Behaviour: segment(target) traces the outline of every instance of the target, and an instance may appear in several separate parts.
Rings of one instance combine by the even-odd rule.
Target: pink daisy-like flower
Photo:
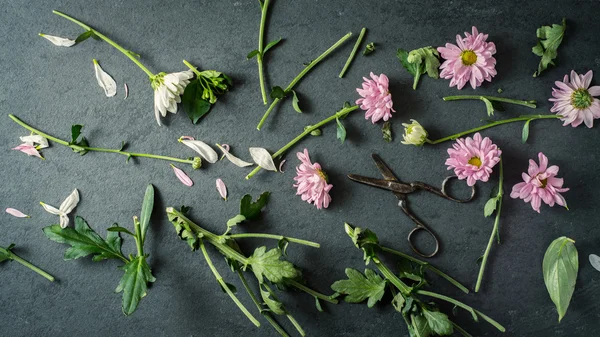
[[[462,138],[457,140],[453,147],[447,150],[449,157],[444,164],[448,165],[448,170],[454,169],[454,172],[459,179],[467,179],[468,186],[473,186],[479,180],[487,182],[492,172],[492,168],[500,161],[501,150],[487,137],[482,139],[481,134],[477,133],[472,138],[468,137],[465,139]]]
[[[568,75],[564,76],[563,81],[556,81],[555,84],[558,88],[553,88],[552,97],[548,100],[554,103],[551,111],[561,116],[560,120],[564,122],[563,126],[571,124],[572,127],[578,127],[583,121],[588,128],[593,128],[593,119],[600,119],[600,101],[593,96],[600,96],[600,86],[594,86],[590,87],[593,75],[592,69],[584,75],[578,75],[575,71],[571,71],[570,80]]]
[[[384,73],[378,76],[371,72],[370,74],[371,80],[363,77],[364,81],[361,88],[356,89],[359,94],[363,98],[356,100],[356,104],[360,106],[361,109],[366,111],[365,119],[371,119],[373,124],[382,119],[385,121],[392,117],[392,112],[396,112],[393,108],[392,96],[389,92],[389,79]]]
[[[530,159],[529,164],[528,173],[522,173],[522,177],[524,181],[513,186],[511,194],[511,198],[518,198],[522,199],[526,202],[531,202],[532,209],[540,213],[541,200],[552,208],[555,203],[561,206],[567,207],[565,199],[560,193],[568,191],[570,188],[563,188],[563,179],[556,176],[560,168],[555,165],[548,167],[548,159],[541,151],[538,155],[539,161],[539,167],[534,160]]]
[[[298,189],[296,195],[301,195],[302,200],[312,203],[319,209],[328,207],[331,200],[329,193],[333,186],[332,184],[328,184],[328,177],[322,169],[319,163],[311,163],[307,149],[304,149],[304,152],[298,152],[297,156],[301,163],[296,169],[298,175],[293,179],[297,182],[292,186]]]
[[[477,28],[472,26],[472,34],[465,32],[465,39],[458,35],[456,37],[457,45],[446,43],[445,47],[438,47],[437,49],[441,56],[445,60],[440,67],[441,70],[440,77],[447,79],[451,79],[450,83],[450,87],[456,86],[460,90],[469,82],[473,89],[480,86],[484,80],[490,82],[497,73],[495,69],[496,60],[493,56],[496,52],[496,48],[494,42],[486,42],[488,35],[484,34],[478,32]]]

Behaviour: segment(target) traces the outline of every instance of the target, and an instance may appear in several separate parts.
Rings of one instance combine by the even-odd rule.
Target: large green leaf
[[[210,102],[202,97],[204,90],[198,79],[192,81],[187,85],[181,98],[184,110],[193,123],[196,124],[205,114],[209,112],[211,106]]]
[[[346,267],[345,272],[348,277],[346,280],[339,280],[332,284],[331,288],[338,293],[346,295],[344,298],[345,301],[351,303],[358,303],[368,299],[368,307],[373,307],[377,301],[380,301],[384,294],[386,283],[377,273],[370,269],[366,269],[364,275],[358,270]]]
[[[548,248],[544,256],[543,263],[543,270],[544,280],[549,294],[557,309],[559,316],[559,323],[566,313],[568,307],[575,288],[578,270],[578,253],[572,239],[563,236],[553,241]]]
[[[254,252],[253,255],[248,258],[248,263],[251,267],[256,277],[261,283],[264,282],[264,277],[273,283],[278,283],[282,282],[284,278],[293,279],[300,275],[300,272],[295,268],[293,264],[285,260],[281,260],[282,254],[281,250],[278,248],[274,248],[266,252],[266,246],[258,247]]]
[[[125,315],[130,315],[136,310],[139,302],[147,293],[147,284],[156,281],[155,277],[153,276],[144,256],[137,256],[121,268],[125,271],[115,292],[123,292],[122,303],[122,310]]]
[[[452,322],[449,319],[447,315],[441,312],[437,311],[430,311],[423,308],[422,314],[426,319],[428,324],[432,331],[438,335],[443,336],[448,335],[452,335],[454,331]]]
[[[154,189],[152,184],[149,184],[146,189],[143,201],[142,208],[140,216],[140,224],[141,234],[140,232],[141,237],[142,245],[145,240],[146,235],[154,205]]]
[[[246,220],[255,220],[260,218],[262,210],[268,202],[270,194],[270,192],[263,192],[255,202],[252,201],[252,196],[248,194],[244,195],[240,202],[240,215],[244,216]]]
[[[536,45],[532,48],[532,52],[536,55],[542,57],[538,66],[538,70],[534,72],[533,76],[536,77],[540,75],[550,65],[554,65],[553,61],[557,56],[557,50],[563,39],[566,28],[566,21],[563,17],[562,24],[554,24],[551,26],[542,26],[536,30],[536,34],[538,41]]]

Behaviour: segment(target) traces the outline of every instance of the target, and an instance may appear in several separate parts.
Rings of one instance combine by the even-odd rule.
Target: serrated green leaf
[[[249,54],[248,52],[247,59],[248,60],[249,60],[258,55],[259,55],[260,52],[259,51],[255,49],[256,50],[252,50]]]
[[[263,246],[256,249],[252,255],[248,259],[248,263],[251,267],[256,277],[261,283],[264,282],[264,277],[273,283],[278,283],[282,282],[284,278],[292,279],[300,275],[300,272],[295,268],[293,264],[285,260],[281,260],[282,254],[280,248],[274,248],[266,252],[266,247]]]
[[[267,44],[263,50],[263,57],[267,52],[267,51],[274,47],[275,46],[280,42],[282,41],[282,40],[281,36],[279,39],[275,40],[272,41]]]
[[[271,99],[275,100],[276,99],[282,99],[286,96],[286,92],[280,87],[278,86],[274,86],[276,87],[273,87],[271,92],[270,95]]]
[[[392,302],[392,304],[394,308],[397,312],[402,312],[405,303],[405,299],[402,294],[403,293],[398,293],[393,297]]]
[[[438,335],[443,336],[448,335],[452,335],[454,331],[452,322],[449,319],[447,315],[441,312],[437,311],[430,311],[423,308],[422,313],[426,319],[430,329]]]
[[[407,57],[407,61],[413,64],[418,65],[421,72],[421,74],[427,73],[429,77],[436,79],[439,78],[439,68],[440,64],[439,59],[439,52],[434,48],[430,46],[413,50],[409,53]]]
[[[346,138],[346,130],[345,128],[339,119],[340,118],[336,118],[337,125],[337,129],[336,138],[339,139],[342,144],[343,144]]]
[[[390,121],[386,121],[383,125],[382,128],[382,132],[384,141],[389,142],[390,142],[393,140],[392,136],[391,123]]]
[[[431,336],[431,330],[429,326],[426,318],[421,315],[415,315],[410,315],[411,319],[411,325],[412,329],[408,329],[412,336],[417,337],[427,337]]]
[[[366,269],[364,275],[358,270],[346,267],[345,272],[349,279],[337,281],[331,285],[332,290],[338,293],[346,295],[343,299],[349,303],[358,303],[368,299],[367,305],[370,308],[374,306],[376,302],[380,301],[385,292],[386,282],[377,273],[370,269]]]
[[[265,284],[261,284],[260,287],[261,296],[264,302],[267,306],[273,313],[278,315],[282,315],[286,313],[286,311],[283,305],[279,300]]]
[[[375,51],[375,44],[372,42],[367,44],[364,51],[363,50],[363,55],[367,56]]]
[[[558,321],[560,322],[566,313],[575,288],[578,271],[578,253],[572,239],[563,236],[558,238],[551,243],[545,253],[543,261],[543,271],[544,281],[551,299],[555,305],[559,316]]]
[[[202,117],[209,112],[212,106],[210,102],[203,98],[205,88],[201,84],[199,79],[197,79],[192,81],[187,85],[181,98],[182,104],[185,111],[188,116],[193,123],[197,124],[201,117]]]
[[[79,35],[75,40],[75,44],[81,43],[89,38],[93,35],[93,32],[90,30],[87,31]]]
[[[122,267],[125,273],[121,279],[118,286],[115,291],[117,293],[123,292],[122,303],[122,310],[125,315],[130,315],[136,310],[140,300],[147,295],[147,287],[149,283],[155,282],[155,277],[153,276],[144,256],[138,256]]]
[[[522,143],[526,143],[528,139],[529,135],[529,128],[531,120],[527,120],[524,125],[523,127],[522,134]]]
[[[420,76],[421,71],[420,70],[419,64],[414,64],[409,62],[408,59],[409,52],[400,48],[397,51],[397,57],[404,68],[410,73],[414,76]]]
[[[239,214],[228,220],[226,224],[228,228],[230,228],[237,225],[246,220],[246,217],[243,215]]]
[[[140,226],[141,234],[140,232],[142,244],[142,246],[145,241],[146,234],[148,230],[149,224],[153,209],[154,205],[154,189],[152,184],[149,184],[146,189],[143,200],[141,212],[140,217]]]
[[[64,260],[69,260],[92,255],[94,261],[98,261],[106,259],[125,259],[121,251],[121,239],[118,232],[108,232],[106,240],[102,239],[94,230],[90,228],[83,218],[77,216],[75,219],[75,228],[68,227],[63,229],[58,225],[54,225],[43,228],[45,235],[51,240],[56,242],[70,245],[71,247],[67,249],[64,255]]]
[[[81,131],[83,127],[83,125],[77,124],[71,126],[71,140],[70,144],[76,144],[77,140],[81,134]]]
[[[551,26],[542,26],[536,30],[536,34],[538,41],[536,45],[532,48],[532,52],[536,55],[541,57],[538,69],[534,72],[533,77],[539,76],[550,65],[554,65],[553,61],[557,56],[557,50],[563,39],[566,28],[566,21],[563,17],[562,24],[554,24]]]
[[[484,207],[484,216],[487,217],[491,216],[496,209],[497,208],[498,198],[496,197],[492,197],[494,198],[490,198],[486,203]]]
[[[262,210],[268,202],[270,194],[270,192],[263,192],[255,202],[252,201],[252,196],[248,194],[244,195],[240,203],[240,215],[244,216],[246,220],[255,220],[260,218]]]
[[[296,93],[293,89],[292,91],[293,97],[292,104],[295,111],[299,113],[302,113],[302,111],[299,106],[299,101]]]

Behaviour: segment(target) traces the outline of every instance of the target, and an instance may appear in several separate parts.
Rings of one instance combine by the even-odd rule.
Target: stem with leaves
[[[268,103],[265,86],[264,69],[263,63],[264,51],[264,33],[269,2],[269,0],[265,0],[261,5],[261,18],[259,32],[258,50],[257,59],[260,87],[264,106]]]
[[[56,279],[51,275],[28,261],[22,258],[13,252],[12,253],[12,249],[16,245],[12,244],[6,248],[0,247],[0,262],[6,260],[11,260],[17,262],[42,276],[53,283]]]
[[[487,105],[487,101],[492,101],[513,104],[524,106],[534,109],[537,107],[536,104],[537,102],[534,100],[519,100],[492,96],[470,95],[457,95],[455,96],[449,96],[443,97],[444,101],[469,100],[483,100]]]

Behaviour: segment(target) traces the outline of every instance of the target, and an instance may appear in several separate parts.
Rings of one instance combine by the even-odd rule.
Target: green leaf
[[[343,144],[346,138],[346,130],[345,128],[339,119],[340,118],[336,118],[337,126],[337,131],[336,138],[339,139],[342,144]]]
[[[13,255],[11,251],[11,249],[15,246],[14,244],[10,244],[7,248],[4,248],[0,247],[0,262],[7,260],[11,260],[13,259]]]
[[[260,218],[262,210],[268,202],[270,194],[270,192],[263,192],[255,202],[252,201],[252,196],[248,194],[244,195],[240,203],[240,215],[244,216],[246,220],[255,220]]]
[[[119,225],[115,223],[113,226],[108,228],[107,231],[112,232],[117,232],[124,233],[128,234],[132,236],[135,236],[135,234],[123,227],[117,226]]]
[[[543,269],[544,281],[551,299],[554,303],[557,309],[559,317],[559,323],[565,315],[575,288],[578,270],[578,253],[574,244],[574,240],[563,236],[553,241],[549,246],[544,256],[543,263]]]
[[[426,337],[430,336],[432,332],[429,326],[426,318],[421,315],[415,315],[411,314],[411,325],[412,329],[409,330],[411,337]]]
[[[143,245],[149,225],[150,220],[154,205],[154,189],[152,184],[149,184],[146,189],[144,196],[140,217],[140,227],[141,233],[140,233],[142,244]]]
[[[266,246],[258,247],[254,252],[253,255],[248,258],[248,263],[251,267],[256,277],[261,283],[264,282],[264,277],[273,283],[278,283],[282,282],[284,278],[292,279],[300,275],[300,272],[295,268],[293,264],[285,260],[281,260],[282,254],[280,248],[274,248],[266,252]]]
[[[121,245],[122,241],[117,232],[108,232],[105,240],[100,237],[94,230],[90,228],[83,218],[77,216],[75,219],[75,224],[74,228],[68,227],[63,229],[58,225],[54,225],[43,228],[45,235],[51,240],[56,242],[70,245],[71,247],[67,249],[64,255],[65,260],[77,259],[78,258],[93,255],[93,261],[98,261],[106,259],[125,259],[121,251]]]
[[[366,269],[364,275],[358,270],[346,267],[345,272],[348,277],[348,280],[339,280],[332,284],[331,289],[339,293],[346,295],[344,300],[349,303],[358,303],[368,299],[367,304],[369,308],[373,307],[383,296],[385,292],[386,281],[380,277],[377,273],[370,269]]]
[[[407,61],[413,64],[417,65],[424,65],[424,68],[420,66],[421,74],[427,73],[429,77],[436,79],[439,78],[439,68],[440,64],[439,59],[439,52],[434,48],[430,46],[413,50],[409,53],[407,57]]]
[[[302,111],[299,106],[299,101],[296,93],[293,89],[292,91],[293,97],[292,104],[295,111],[299,113],[302,113]]]
[[[81,131],[83,127],[83,125],[76,124],[71,126],[71,140],[70,144],[76,144],[77,140],[81,134]]]
[[[405,69],[414,76],[420,75],[420,68],[418,64],[414,64],[409,62],[408,59],[409,52],[400,48],[397,51],[397,57]]]
[[[280,38],[272,41],[267,44],[263,50],[263,57],[267,52],[267,51],[274,47],[275,46],[280,42],[282,41],[282,40],[281,36]]]
[[[454,331],[452,322],[449,319],[447,315],[438,311],[430,311],[423,308],[422,314],[426,319],[429,326],[432,331],[438,335],[443,336],[448,335],[452,335]]]
[[[386,121],[383,125],[382,128],[382,132],[384,141],[389,142],[390,142],[393,140],[392,136],[391,123],[390,121]]]
[[[276,87],[273,87],[271,92],[270,95],[271,99],[282,99],[286,96],[286,92],[280,87],[278,86],[274,86]]]
[[[226,224],[228,228],[230,228],[237,225],[246,220],[246,217],[240,214],[239,214],[234,217],[228,220]]]
[[[484,207],[484,216],[487,217],[491,216],[496,209],[497,208],[498,198],[496,197],[491,197],[486,203]]]
[[[256,56],[257,54],[258,56],[260,52],[258,50],[254,50],[249,53],[248,52],[247,59],[248,60],[249,60]]]
[[[392,304],[394,308],[397,312],[402,312],[405,302],[405,301],[404,297],[402,293],[398,293],[393,297],[392,302]]]
[[[486,106],[487,114],[488,116],[492,116],[494,113],[494,108],[491,101],[488,99],[482,96],[479,98],[484,102]]]
[[[527,120],[524,125],[523,127],[522,134],[522,143],[526,143],[528,139],[529,135],[529,128],[531,120]]]
[[[278,315],[282,315],[286,313],[286,311],[283,305],[275,295],[269,289],[265,289],[267,285],[261,284],[260,289],[261,296],[264,302],[267,306],[273,313]]]
[[[91,30],[89,30],[81,34],[75,39],[75,43],[77,44],[82,42],[86,40],[91,37],[92,37],[93,33]]]
[[[210,102],[203,98],[204,88],[198,79],[192,81],[187,85],[181,98],[182,104],[185,111],[188,116],[193,123],[197,124],[201,117],[208,113],[212,106]]]
[[[125,272],[119,283],[119,284],[115,291],[117,293],[123,292],[122,303],[122,310],[125,315],[130,315],[136,310],[140,300],[147,295],[147,285],[150,283],[155,282],[155,277],[153,276],[144,256],[137,256],[121,268]]]
[[[375,51],[375,44],[372,42],[371,42],[367,44],[364,51],[363,50],[363,55],[368,55]]]
[[[536,55],[541,57],[541,59],[537,71],[534,72],[533,77],[539,76],[550,65],[554,65],[553,61],[557,56],[557,50],[563,39],[566,28],[566,21],[564,17],[561,24],[554,24],[551,26],[542,26],[536,30],[536,34],[538,41],[536,45],[532,48],[532,52]]]
[[[321,305],[320,301],[318,297],[315,297],[315,305],[318,311],[320,312],[324,312],[324,311]]]

